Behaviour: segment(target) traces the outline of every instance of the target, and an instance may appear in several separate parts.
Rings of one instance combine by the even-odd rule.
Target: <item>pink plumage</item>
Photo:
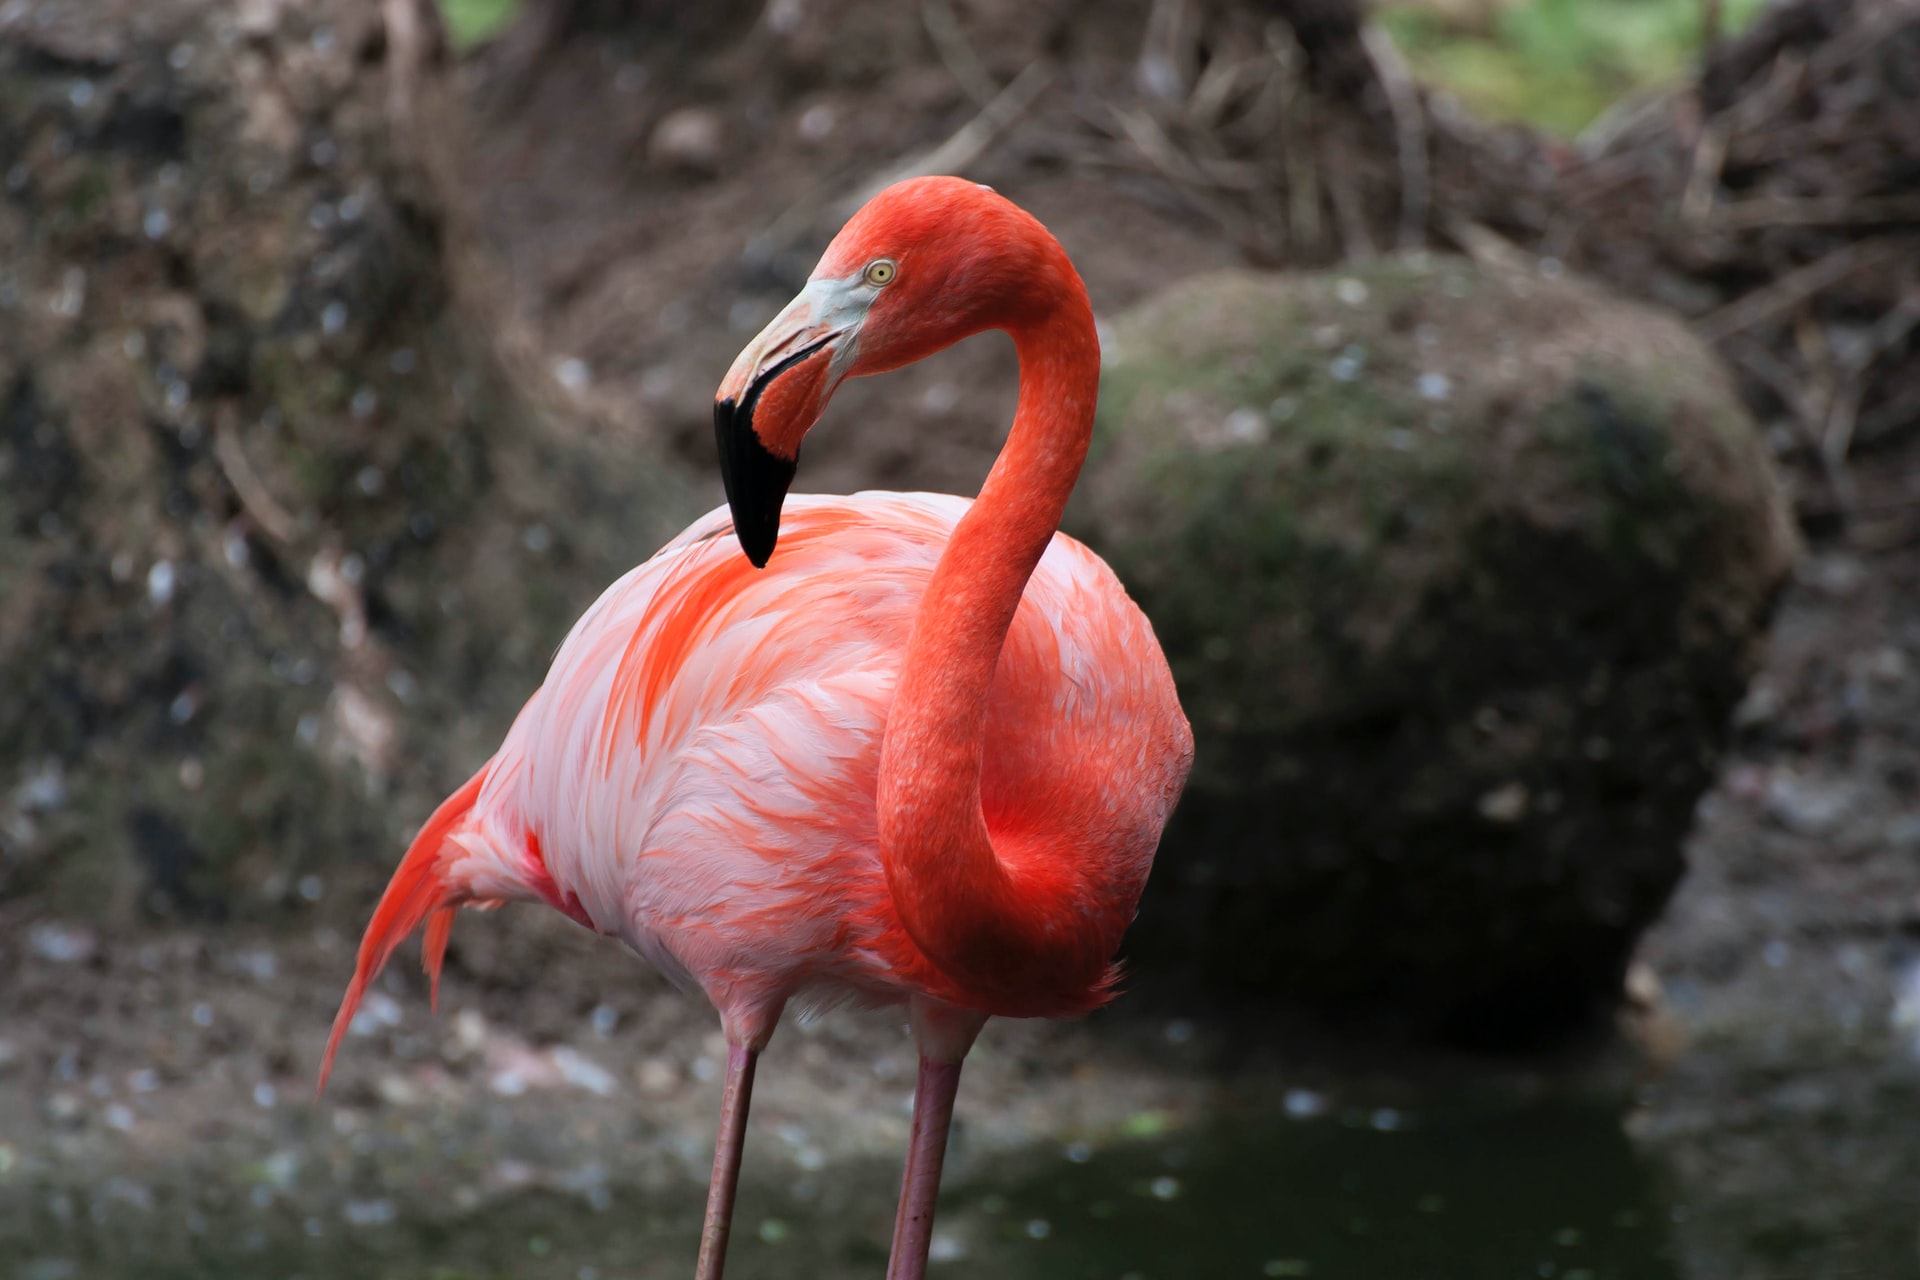
[[[436,976],[454,906],[536,898],[626,945],[715,1005],[732,1049],[699,1275],[720,1277],[755,1059],[789,1001],[910,1004],[923,1067],[891,1275],[920,1276],[959,1063],[986,1017],[1083,1014],[1112,993],[1111,956],[1131,916],[1191,758],[1192,740],[1151,626],[1097,555],[1054,531],[1090,434],[1099,356],[1083,288],[1056,242],[1017,207],[973,184],[929,178],[883,192],[840,234],[804,294],[751,345],[725,380],[716,419],[731,499],[612,586],[578,622],[492,760],[436,813],[406,855],[370,925],[322,1067],[322,1080],[364,988],[407,932],[427,923],[426,965]],[[1022,356],[1023,398],[1007,447],[977,501],[927,493],[785,498],[799,444],[842,377],[893,368],[985,327],[1011,331]]]

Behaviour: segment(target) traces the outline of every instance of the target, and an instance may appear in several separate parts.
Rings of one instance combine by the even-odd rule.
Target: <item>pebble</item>
[[[581,1089],[601,1097],[611,1097],[616,1091],[617,1083],[612,1073],[569,1046],[559,1046],[552,1050],[551,1057],[561,1079],[570,1086]]]
[[[1324,1095],[1305,1088],[1294,1088],[1288,1090],[1284,1096],[1283,1105],[1287,1116],[1296,1119],[1306,1119],[1320,1116],[1328,1110],[1330,1104]]]
[[[1501,825],[1512,825],[1524,818],[1529,808],[1530,798],[1527,787],[1516,780],[1481,795],[1477,805],[1478,813],[1487,821]]]
[[[1817,835],[1828,833],[1838,826],[1853,804],[1854,797],[1848,788],[1779,769],[1774,771],[1767,781],[1764,800],[1766,813],[1783,827],[1798,834]]]
[[[174,593],[176,577],[174,568],[170,562],[163,559],[155,563],[149,570],[147,577],[147,590],[150,601],[157,606],[163,606],[170,602]]]
[[[931,1237],[928,1256],[930,1262],[944,1263],[964,1260],[968,1255],[967,1246],[957,1237],[937,1232]]]
[[[797,129],[802,139],[811,142],[821,142],[828,138],[836,129],[838,122],[838,114],[834,107],[825,103],[815,103],[802,113],[797,123]]]
[[[273,982],[278,976],[279,969],[277,957],[273,951],[264,947],[242,949],[234,955],[234,964],[237,969],[256,981],[264,984]]]
[[[29,770],[13,791],[13,804],[36,814],[57,810],[67,804],[67,778],[59,760],[44,760]]]
[[[360,1036],[371,1036],[387,1028],[398,1026],[403,1020],[404,1012],[398,1002],[378,990],[367,993],[349,1026],[349,1034]]]
[[[94,936],[89,930],[76,926],[50,922],[44,922],[31,926],[27,934],[29,950],[39,958],[55,963],[66,964],[82,962],[91,958],[95,953],[97,944]]]
[[[636,1069],[636,1081],[644,1092],[662,1095],[672,1090],[678,1082],[679,1074],[671,1063],[663,1059],[651,1058],[642,1061]]]
[[[1798,575],[1803,582],[1818,591],[1831,597],[1844,598],[1856,593],[1867,577],[1867,570],[1860,558],[1842,553],[1833,553],[1812,558],[1804,563]]]
[[[961,397],[960,389],[953,383],[944,381],[929,386],[921,398],[921,407],[926,413],[937,416],[946,414],[959,404]]]
[[[698,107],[683,107],[669,112],[662,117],[651,133],[647,148],[649,159],[658,166],[704,173],[714,173],[720,169],[724,155],[724,124],[718,113],[710,109]]]
[[[1920,958],[1908,962],[1894,980],[1894,1002],[1890,1018],[1891,1026],[1896,1030],[1911,1036],[1910,1049],[1914,1057],[1920,1058]]]
[[[442,1047],[442,1057],[450,1062],[458,1062],[478,1054],[484,1048],[487,1037],[487,1026],[484,1018],[477,1010],[463,1009],[456,1014],[452,1021],[452,1034]]]
[[[587,389],[591,381],[591,372],[586,362],[576,357],[567,357],[558,361],[555,366],[555,376],[557,381],[570,392],[578,393]]]
[[[1256,408],[1242,407],[1229,414],[1222,424],[1221,433],[1224,442],[1232,444],[1257,444],[1265,441],[1269,434],[1269,425],[1266,415]]]

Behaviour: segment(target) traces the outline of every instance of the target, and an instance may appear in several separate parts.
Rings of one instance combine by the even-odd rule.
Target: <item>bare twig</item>
[[[224,475],[244,510],[257,526],[283,546],[291,545],[297,533],[297,522],[273,496],[251,466],[242,448],[232,411],[218,415],[215,430],[214,455]]]
[[[1226,184],[1224,171],[1209,173],[1208,168],[1174,144],[1159,122],[1144,109],[1125,109],[1108,103],[1110,113],[1121,134],[1153,171],[1176,184],[1187,197],[1243,244],[1260,246],[1264,240],[1257,227],[1229,203],[1217,198],[1213,192]]]
[[[396,135],[410,142],[413,135],[417,89],[437,33],[436,18],[422,13],[422,0],[381,0],[381,14],[385,29],[387,56],[387,108],[389,119]]]
[[[1718,342],[1733,334],[1772,320],[1866,267],[1889,261],[1903,245],[1887,237],[1878,240],[1846,244],[1713,312],[1698,322],[1698,329],[1709,341]]]
[[[1768,196],[1720,205],[1703,226],[1711,232],[1738,232],[1783,227],[1850,226],[1911,222],[1920,223],[1920,196],[1858,196],[1844,195],[1828,197],[1798,197]]]
[[[1047,59],[1035,59],[989,101],[984,108],[941,144],[875,173],[837,201],[827,202],[814,195],[788,208],[750,243],[750,252],[770,258],[816,219],[843,222],[883,188],[910,177],[944,173],[957,173],[971,166],[1032,107],[1034,101],[1053,84],[1058,72]]]
[[[1702,129],[1694,150],[1687,183],[1680,201],[1680,217],[1684,224],[1697,227],[1704,222],[1713,209],[1726,155],[1729,137],[1726,127],[1718,122],[1709,122]]]
[[[1341,233],[1343,251],[1346,257],[1364,261],[1378,256],[1367,222],[1362,198],[1350,166],[1337,161],[1323,167],[1337,224]]]
[[[1767,346],[1746,334],[1732,336],[1721,344],[1720,351],[1741,370],[1762,384],[1780,401],[1805,443],[1812,447],[1818,446],[1818,432],[1806,399],[1805,389],[1792,369]]]
[[[1278,133],[1283,152],[1282,158],[1286,173],[1288,221],[1286,233],[1291,251],[1308,258],[1319,253],[1322,237],[1317,167],[1312,149],[1308,116],[1310,99],[1304,88],[1302,69],[1304,56],[1289,25],[1275,22],[1266,28],[1266,44],[1280,83],[1280,119]]]
[[[1136,83],[1148,95],[1168,101],[1185,100],[1194,75],[1194,43],[1189,0],[1154,0],[1135,72]]]
[[[1361,41],[1388,100],[1394,123],[1401,181],[1401,198],[1397,245],[1403,250],[1416,249],[1424,244],[1431,189],[1428,159],[1428,135],[1419,93],[1401,57],[1379,25],[1369,22],[1361,30]]]
[[[1462,219],[1450,219],[1446,226],[1448,236],[1476,262],[1484,266],[1511,270],[1530,269],[1535,262],[1526,252],[1509,240],[1482,224]]]
[[[959,172],[976,162],[994,142],[1026,114],[1038,97],[1053,84],[1057,74],[1055,66],[1045,59],[1035,59],[989,101],[982,110],[940,145],[910,158],[864,185],[844,202],[848,215],[886,186],[906,178],[930,174]]]
[[[999,90],[995,79],[966,36],[949,0],[922,0],[921,13],[923,23],[939,57],[961,87],[978,105],[989,104]]]
[[[1181,114],[1181,122],[1189,128],[1206,131],[1214,129],[1250,73],[1258,75],[1258,68],[1241,61],[1220,57],[1209,62],[1188,96]]]

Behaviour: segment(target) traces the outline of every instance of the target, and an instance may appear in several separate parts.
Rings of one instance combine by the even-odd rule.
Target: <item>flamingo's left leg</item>
[[[924,1280],[931,1240],[932,1227],[951,1119],[963,1061],[985,1021],[986,1016],[916,996],[911,1005],[913,1031],[920,1056],[910,1140],[887,1275],[888,1280]]]
[[[742,1045],[730,1045],[716,1149],[696,1271],[696,1280],[722,1280],[743,1148],[746,1122],[759,1051]]]
[[[774,1000],[723,1011],[723,1026],[729,1046],[715,1154],[697,1264],[695,1280],[722,1280],[740,1170],[753,1083],[759,1054],[765,1047],[780,1016],[783,1000]]]

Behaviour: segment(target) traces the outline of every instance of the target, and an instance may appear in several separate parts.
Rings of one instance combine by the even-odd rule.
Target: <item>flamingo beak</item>
[[[857,344],[857,327],[868,301],[838,280],[815,280],[741,352],[720,386],[714,409],[715,435],[727,498],[741,548],[756,567],[764,568],[776,546],[781,508],[795,474],[800,441],[818,419],[833,391],[851,366]]]

